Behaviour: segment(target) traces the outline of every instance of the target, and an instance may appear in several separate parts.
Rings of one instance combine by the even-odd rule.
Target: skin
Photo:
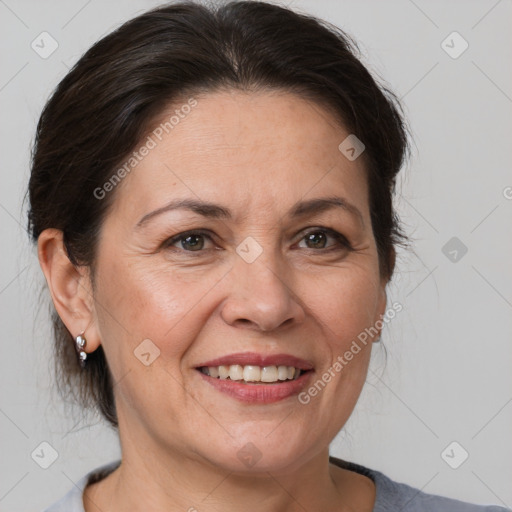
[[[39,238],[39,256],[57,311],[74,337],[84,330],[89,353],[102,344],[114,378],[122,457],[120,469],[85,490],[84,505],[86,512],[166,510],[235,511],[372,510],[375,498],[374,482],[362,475],[333,466],[328,460],[328,445],[350,417],[365,381],[373,339],[305,406],[294,397],[266,405],[243,404],[204,383],[195,366],[210,359],[235,352],[288,353],[313,362],[313,383],[345,352],[360,333],[380,320],[386,309],[386,279],[379,274],[379,262],[370,219],[367,183],[363,157],[349,162],[337,148],[349,133],[324,108],[286,92],[224,92],[195,96],[199,104],[158,144],[116,188],[114,202],[105,219],[98,244],[94,284],[86,267],[73,268],[63,249],[61,232],[49,228]],[[141,218],[178,197],[215,202],[233,211],[233,219],[211,219],[183,209],[165,212],[136,227]],[[291,219],[287,214],[296,202],[334,195],[343,197],[360,211],[361,218],[338,208]],[[134,349],[147,338],[160,349],[160,355],[147,367],[134,356]],[[246,263],[235,250],[250,235],[264,251],[253,263]],[[188,230],[206,230],[212,239],[199,237],[200,252],[183,239],[165,247],[164,241]],[[244,466],[236,452],[251,441],[263,456],[253,467]],[[321,228],[338,231],[351,243],[350,251]],[[320,231],[320,237],[308,242],[307,233]]]

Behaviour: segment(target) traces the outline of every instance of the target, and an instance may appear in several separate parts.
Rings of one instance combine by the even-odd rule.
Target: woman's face
[[[362,158],[348,160],[337,147],[348,135],[325,110],[292,94],[224,92],[195,97],[198,104],[171,129],[150,133],[154,144],[145,138],[140,145],[152,146],[115,189],[115,200],[103,224],[98,246],[94,294],[94,330],[103,345],[113,376],[123,453],[180,455],[232,471],[283,470],[302,464],[325,449],[350,416],[365,381],[372,337],[349,362],[343,357],[361,332],[375,324],[386,311],[385,282],[380,276],[376,246],[371,227],[366,176]],[[215,378],[216,372],[236,378],[240,368],[217,368],[221,363],[257,367],[242,370],[246,378],[288,378],[281,366],[310,367],[297,381],[254,383]],[[200,208],[168,207],[180,201],[206,204]],[[210,377],[199,370],[208,363],[215,367]],[[339,357],[345,361],[341,370],[332,370]],[[179,105],[161,116],[166,122]],[[307,391],[317,383],[317,393]],[[330,379],[321,376],[330,370]]]

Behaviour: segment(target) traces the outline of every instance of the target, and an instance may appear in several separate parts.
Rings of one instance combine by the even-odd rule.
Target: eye
[[[318,228],[307,233],[301,240],[306,242],[308,249],[315,249],[334,250],[342,248],[346,250],[352,248],[345,236],[333,230],[325,228]],[[327,243],[329,238],[333,239],[336,243],[329,245]]]
[[[326,228],[317,228],[305,234],[299,243],[306,242],[306,249],[321,250],[324,252],[339,250],[353,250],[346,237],[334,230]],[[191,231],[179,234],[166,240],[161,246],[165,249],[175,249],[184,251],[189,253],[193,252],[200,253],[212,248],[206,246],[207,242],[214,243],[211,237],[206,233],[199,231]],[[328,244],[330,238],[334,243]]]
[[[164,242],[163,247],[166,248],[170,248],[176,246],[176,244],[180,244],[180,248],[188,252],[201,252],[205,245],[206,240],[212,241],[211,237],[205,233],[199,232],[186,232],[175,236],[171,238]]]

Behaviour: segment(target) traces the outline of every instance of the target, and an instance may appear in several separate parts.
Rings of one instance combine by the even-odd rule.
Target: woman
[[[187,510],[430,510],[503,510],[430,495],[394,481],[379,472],[329,456],[329,444],[351,415],[365,381],[372,344],[378,341],[384,322],[400,305],[386,303],[386,286],[393,275],[396,245],[404,240],[391,202],[395,181],[407,151],[407,138],[401,113],[393,94],[378,85],[356,57],[351,43],[339,29],[281,7],[259,2],[235,2],[216,9],[189,3],[174,4],[140,15],[94,45],[62,81],[42,113],[37,132],[30,183],[30,229],[55,307],[55,339],[63,376],[80,394],[85,405],[97,405],[106,419],[119,431],[122,459],[89,473],[48,511]]]

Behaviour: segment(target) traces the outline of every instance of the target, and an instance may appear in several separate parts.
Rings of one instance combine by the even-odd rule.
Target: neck
[[[150,510],[172,512],[191,512],[216,511],[231,512],[248,509],[254,512],[303,512],[307,510],[341,511],[346,510],[372,511],[375,493],[374,483],[366,477],[330,464],[328,447],[316,454],[301,465],[295,465],[289,470],[237,473],[223,470],[211,462],[197,457],[191,458],[180,452],[170,452],[159,447],[145,444],[144,449],[140,449],[141,443],[121,435],[123,458],[119,468],[103,480],[88,487],[84,493],[85,512],[115,512],[121,510],[140,512]]]

